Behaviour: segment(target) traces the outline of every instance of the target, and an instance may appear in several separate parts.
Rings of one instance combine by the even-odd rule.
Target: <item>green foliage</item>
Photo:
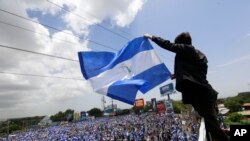
[[[146,105],[145,107],[144,105],[143,111],[146,112],[148,112],[151,108],[152,110],[152,106],[150,106]]]
[[[116,112],[116,115],[125,115],[130,114],[130,109],[122,109],[124,110],[120,110]]]
[[[13,133],[11,132],[21,130],[25,128],[29,128],[33,126],[35,126],[40,122],[43,117],[44,119],[44,116],[37,116],[33,117],[27,117],[23,118],[9,119],[8,121],[2,122],[0,124],[0,135],[5,135],[8,131],[9,128],[9,133]]]
[[[249,121],[243,120],[244,118],[244,116],[240,114],[235,112],[236,113],[231,113],[228,117],[224,118],[224,120],[226,124],[227,127],[229,127],[229,126],[234,124],[239,125],[249,125],[250,123]]]
[[[227,116],[226,118],[225,116],[224,121],[226,125],[226,127],[230,127],[230,126],[232,123]]]
[[[224,104],[226,104],[224,105],[230,109],[230,112],[236,112],[241,110],[243,104],[249,102],[250,102],[250,92],[241,92],[243,93],[239,93],[237,96],[233,97],[230,97],[226,99]]]
[[[69,122],[72,122],[74,117],[74,110],[68,109],[65,111],[66,120]]]
[[[181,113],[181,108],[182,110],[181,106],[182,107],[180,102],[177,101],[173,101],[172,105],[173,104],[174,113],[179,114]]]
[[[51,116],[50,119],[54,122],[64,121],[68,121],[71,122],[73,120],[74,110],[68,109],[64,112],[61,111],[56,114]]]
[[[173,105],[174,111],[175,113],[180,114],[182,112],[187,112],[191,111],[191,106],[190,105],[186,105],[184,104],[180,101],[173,101]]]
[[[230,112],[236,112],[241,110],[241,107],[242,103],[236,99],[234,98],[230,98],[226,99],[225,103],[224,103],[226,107],[228,107],[230,110]]]
[[[53,122],[64,121],[65,119],[64,120],[64,115],[62,111],[61,111],[56,114],[51,116],[50,118]]]
[[[22,127],[16,124],[11,124],[13,125],[9,126],[9,130],[12,131],[21,130],[22,128]]]
[[[102,111],[98,108],[94,108],[86,112],[91,116],[100,117],[102,116]]]
[[[240,122],[244,117],[244,116],[240,114],[235,112],[236,113],[231,113],[228,118],[230,121],[235,122]]]
[[[245,120],[241,120],[240,123],[242,125],[250,125],[250,121]]]
[[[249,100],[250,92],[242,92],[237,95],[241,97],[246,97],[247,99],[247,96]]]

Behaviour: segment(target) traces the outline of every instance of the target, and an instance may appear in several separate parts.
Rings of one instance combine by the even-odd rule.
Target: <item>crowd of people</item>
[[[109,117],[99,118],[92,120],[88,120],[79,122],[67,123],[55,126],[52,126],[35,129],[30,129],[25,132],[16,133],[16,134],[9,136],[9,140],[26,141],[48,141],[46,140],[53,141],[198,141],[198,135],[199,125],[194,122],[193,119],[188,116],[179,115],[173,114],[157,113],[145,113],[147,114],[136,115],[132,115]]]

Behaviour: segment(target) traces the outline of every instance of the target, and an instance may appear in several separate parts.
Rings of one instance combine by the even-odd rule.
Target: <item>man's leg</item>
[[[195,103],[193,104],[192,104],[196,111],[203,117],[204,117],[205,121],[205,125],[207,132],[209,132],[213,138],[217,141],[229,141],[229,137],[221,130],[219,123],[217,119],[216,112],[214,105],[210,103],[207,103],[205,106],[203,102],[202,104]]]

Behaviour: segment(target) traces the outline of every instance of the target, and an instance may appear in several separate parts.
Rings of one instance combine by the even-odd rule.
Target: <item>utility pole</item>
[[[113,99],[112,99],[111,103],[112,101],[112,112],[114,112]]]
[[[249,90],[250,92],[250,83],[248,83]]]
[[[9,119],[7,122],[7,141],[9,141]]]
[[[103,112],[105,109],[105,105],[106,101],[105,100],[105,96],[103,96],[101,102],[102,100],[103,108]]]

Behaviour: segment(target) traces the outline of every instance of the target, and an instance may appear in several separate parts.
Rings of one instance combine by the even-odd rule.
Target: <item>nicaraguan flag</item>
[[[144,37],[139,37],[127,43],[121,50],[116,53],[108,52],[96,52],[92,51],[86,52],[79,52],[78,54],[82,73],[85,79],[89,80],[95,92],[106,95],[112,98],[129,104],[133,104],[138,90],[145,93],[166,80],[170,78],[170,73],[166,66],[160,61],[148,39],[142,38]]]

